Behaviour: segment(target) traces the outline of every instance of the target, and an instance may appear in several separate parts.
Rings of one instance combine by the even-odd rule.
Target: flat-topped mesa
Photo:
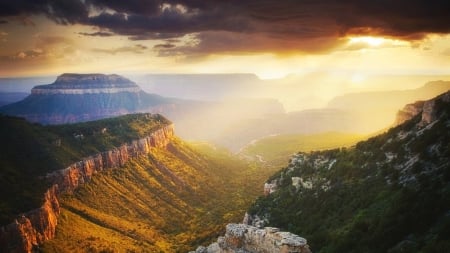
[[[57,77],[56,81],[54,83],[46,85],[41,85],[34,87],[31,91],[32,94],[44,95],[55,94],[86,94],[107,93],[130,92],[136,93],[141,91],[138,85],[130,80],[121,76],[114,74],[109,75],[99,74],[80,74],[66,73]]]

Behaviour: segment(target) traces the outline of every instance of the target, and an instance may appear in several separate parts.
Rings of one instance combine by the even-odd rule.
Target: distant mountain
[[[276,226],[305,237],[314,252],[446,252],[450,247],[448,236],[450,229],[450,145],[450,91],[433,99],[408,105],[399,114],[398,125],[385,133],[358,143],[355,147],[305,153],[301,152],[293,156],[287,167],[271,177],[265,184],[266,196],[258,199],[250,209],[247,222],[257,226]]]
[[[175,124],[181,137],[192,140],[216,140],[228,128],[239,122],[249,119],[256,119],[264,117],[269,114],[277,114],[284,113],[284,109],[281,103],[273,99],[228,99],[217,101],[188,100],[175,98],[170,98],[144,92],[132,81],[118,75],[88,74],[62,74],[52,84],[35,86],[31,91],[31,95],[20,101],[0,107],[0,113],[22,117],[30,121],[45,124],[58,124],[82,122],[132,113],[141,112],[159,113],[171,119]],[[174,85],[177,90],[193,92],[197,89],[201,89],[208,86],[206,92],[217,87],[212,80],[215,76],[204,75],[196,76],[195,80],[199,78],[206,82],[198,85],[184,87],[176,82],[172,84],[167,82],[177,80],[171,74],[166,82],[160,83],[158,87],[166,87],[170,91]],[[248,79],[248,75],[236,75],[237,79]],[[169,93],[157,90],[172,96],[177,96],[178,92]],[[231,88],[220,84],[221,89]],[[231,79],[226,75],[226,80]]]
[[[131,113],[156,110],[154,109],[158,106],[171,103],[171,100],[152,94],[148,94],[142,91],[136,84],[129,80],[117,75],[89,74],[63,74],[58,77],[54,83],[47,85],[40,85],[33,88],[30,95],[21,101],[1,107],[0,112],[5,114],[23,117],[32,122],[37,122],[45,124],[59,124],[93,120],[103,118]]]
[[[29,95],[29,93],[23,92],[0,92],[0,107],[4,105],[10,104],[16,102],[17,102],[23,99]]]
[[[371,92],[350,94],[338,97],[330,101],[329,105],[324,108],[311,109],[278,114],[270,114],[265,117],[249,119],[241,121],[226,129],[221,136],[216,137],[219,142],[235,151],[236,151],[253,140],[272,135],[295,134],[311,134],[329,132],[336,132],[366,134],[371,134],[391,126],[395,119],[396,112],[406,104],[418,100],[429,99],[442,93],[450,89],[450,81],[437,81],[427,83],[423,87],[411,90],[397,91]]]

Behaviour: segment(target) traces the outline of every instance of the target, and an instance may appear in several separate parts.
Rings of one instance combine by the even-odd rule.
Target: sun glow
[[[376,47],[381,45],[389,41],[389,39],[386,39],[382,37],[363,36],[361,37],[352,37],[349,39],[349,43],[351,44],[358,43],[365,43],[369,45],[370,46]]]

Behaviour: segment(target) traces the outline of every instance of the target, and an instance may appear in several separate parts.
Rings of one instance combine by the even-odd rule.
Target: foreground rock
[[[228,224],[226,227],[226,232],[223,237],[219,237],[217,241],[207,247],[201,246],[190,253],[235,253],[233,252],[246,253],[307,253],[311,252],[307,244],[307,240],[289,232],[282,232],[277,228],[267,227],[263,229],[243,224]]]

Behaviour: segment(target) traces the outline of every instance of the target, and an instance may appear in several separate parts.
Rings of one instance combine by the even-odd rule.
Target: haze
[[[328,108],[333,99],[348,93],[418,89],[430,81],[450,80],[450,23],[448,1],[441,0],[430,3],[418,0],[406,1],[277,1],[183,1],[118,1],[87,0],[57,1],[43,0],[38,3],[31,1],[3,1],[0,5],[0,91],[28,91],[34,85],[48,83],[62,73],[115,73],[128,77],[148,92],[164,96],[200,101],[225,101],[226,106],[211,107],[201,116],[216,117],[217,126],[224,131],[204,136],[224,135],[234,124],[226,124],[234,114],[234,121],[260,119],[264,113],[297,113],[307,109]],[[402,102],[414,102],[404,99],[395,104],[380,99],[378,111],[371,107],[370,116],[363,119],[373,128],[350,129],[354,131],[367,133],[389,126]],[[271,99],[269,103],[280,103],[269,110],[256,113],[258,107],[247,110],[236,108],[236,104],[252,104],[245,99]],[[212,127],[208,122],[200,131]],[[423,98],[413,95],[410,99]],[[381,106],[386,102],[391,106]],[[236,116],[236,111],[244,112]]]

